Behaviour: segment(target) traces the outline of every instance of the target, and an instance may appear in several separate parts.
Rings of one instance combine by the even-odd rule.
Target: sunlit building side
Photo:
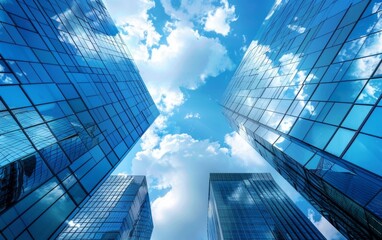
[[[14,1],[0,1],[0,239],[47,239],[54,236],[55,232],[67,225],[67,219],[110,174],[156,118],[158,112],[118,31],[100,0],[87,1],[83,0],[40,0],[32,1],[16,0]]]
[[[347,238],[360,239],[382,239],[382,132],[380,124],[382,120],[382,64],[382,2],[365,0],[337,1],[328,0],[310,1],[296,1],[282,1],[274,7],[263,24],[257,36],[252,42],[231,81],[223,101],[224,113],[234,128],[287,180],[328,220]]]

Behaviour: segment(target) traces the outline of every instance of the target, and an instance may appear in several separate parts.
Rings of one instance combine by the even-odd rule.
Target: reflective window
[[[302,119],[298,119],[296,123],[295,123],[293,128],[290,134],[292,136],[296,137],[300,139],[303,139],[304,137],[310,129],[313,123],[313,122],[306,120]]]
[[[363,122],[365,118],[368,114],[372,107],[370,106],[358,105],[354,105],[353,107],[344,121],[342,125],[342,126],[353,129],[358,129],[362,122]]]
[[[382,139],[375,137],[370,136],[363,134],[359,134],[351,146],[346,153],[343,158],[353,163],[370,171],[379,175],[382,175],[382,161],[380,156],[382,156]]]
[[[330,160],[325,158],[321,156],[316,154],[306,165],[306,169],[314,171],[317,175],[322,176],[326,173],[327,170],[331,168],[334,164]]]
[[[33,102],[34,104],[38,104],[47,103],[55,101],[64,100],[64,98],[59,90],[56,85],[57,84],[30,84],[32,85],[27,85],[23,86],[23,87]]]
[[[381,57],[381,55],[375,55],[377,56],[372,56],[359,59],[353,61],[348,69],[346,73],[343,77],[344,80],[365,79],[370,78],[378,65],[380,61]]]
[[[374,26],[376,22],[378,19],[376,15],[377,14],[375,14],[368,17],[362,19],[358,21],[356,25],[353,30],[348,39],[351,40],[362,36],[366,36]]]
[[[348,102],[354,102],[354,101],[358,96],[363,87],[366,83],[366,81],[351,81],[349,82],[340,82],[330,98],[331,101]]]
[[[31,104],[19,86],[1,86],[0,89],[0,95],[4,100],[7,105],[11,108],[16,108],[28,106],[31,106]]]
[[[362,38],[356,39],[352,41],[345,43],[338,54],[336,58],[335,62],[350,60],[354,59],[357,54],[362,46],[366,39],[366,37],[364,37]]]
[[[382,79],[380,78],[378,79],[370,79],[361,93],[358,98],[356,102],[358,103],[369,104],[374,104],[378,100],[381,95],[382,91]]]
[[[371,55],[378,54],[382,52],[380,48],[378,47],[382,38],[382,32],[377,32],[379,33],[372,34],[369,36],[368,36],[359,52],[357,57],[369,56]],[[380,56],[376,56],[374,57],[380,59]]]
[[[48,128],[45,124],[41,124],[27,129],[25,130],[29,137],[36,147],[37,149],[41,149],[56,142],[57,141],[53,136],[49,129]]]
[[[1,134],[13,131],[19,129],[21,129],[20,128],[12,116],[7,112],[0,112],[0,134]]]
[[[46,104],[38,106],[37,108],[42,116],[46,121],[50,121],[59,118],[64,117],[65,115],[57,103],[52,103],[50,104]]]
[[[2,166],[10,162],[12,162],[25,156],[34,152],[34,149],[22,131],[14,131],[9,133],[1,135],[0,138],[0,150],[1,148],[0,155],[0,166]]]
[[[293,143],[289,145],[289,146],[285,151],[285,153],[291,157],[302,165],[305,165],[314,154],[310,151],[294,143]]]
[[[312,127],[307,134],[303,140],[321,149],[323,149],[328,142],[331,137],[334,133],[336,129],[337,128],[326,124],[318,123],[314,123]]]
[[[278,128],[281,132],[288,133],[294,124],[295,120],[296,122],[296,117],[292,117],[292,116],[285,115],[285,116],[282,121],[281,121],[279,126]]]
[[[60,198],[45,212],[28,228],[32,236],[36,239],[47,239],[62,223],[74,209],[76,205],[73,202],[67,194],[65,194]]]
[[[362,127],[362,132],[377,136],[382,137],[382,129],[381,125],[382,121],[382,108],[380,107],[376,107],[366,122],[363,128]]]
[[[337,86],[337,83],[323,83],[325,84],[320,84],[317,88],[312,97],[311,100],[322,101],[327,101],[334,90]]]
[[[28,47],[1,42],[0,43],[0,51],[5,59],[28,61],[36,62],[37,60],[36,56],[35,55],[32,50]],[[12,31],[14,28],[8,25],[6,27]],[[16,36],[19,34],[18,33],[14,35],[12,33],[11,36]]]
[[[275,144],[274,142],[274,146],[283,151],[285,151],[290,144],[291,142],[287,139],[283,138],[285,137],[280,137],[276,142]]]
[[[331,124],[335,125],[339,125],[350,108],[351,106],[351,104],[338,103],[335,103],[332,108],[328,114],[325,119],[325,122]]]
[[[354,135],[355,133],[354,131],[348,130],[341,128],[336,132],[336,133],[325,150],[337,156],[340,156],[345,148],[348,144]]]
[[[58,144],[53,144],[40,150],[40,153],[47,163],[52,170],[54,174],[56,174],[69,165],[70,163],[68,159]]]
[[[25,128],[42,123],[43,121],[35,109],[31,107],[27,108],[25,108],[14,110],[13,112],[18,120],[24,128]]]

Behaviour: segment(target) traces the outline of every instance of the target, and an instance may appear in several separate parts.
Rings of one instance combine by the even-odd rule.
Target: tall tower
[[[0,1],[0,211],[0,239],[47,239],[59,228],[91,192],[95,191],[142,135],[159,114],[124,43],[101,1],[43,0],[28,1],[24,0]]]
[[[137,239],[142,240],[150,240],[153,227],[150,204],[146,180],[144,176],[127,176],[111,175],[80,209],[78,213],[73,217],[68,219],[68,223],[65,228],[58,237],[58,239],[109,239],[118,240],[120,239],[133,240]]]
[[[208,239],[213,240],[280,239],[325,239],[319,231],[297,207],[275,182],[270,173],[256,173],[252,174],[242,173],[210,173],[208,216]]]
[[[308,1],[298,0],[296,1],[283,1],[272,9],[270,16],[264,23],[258,35],[251,43],[227,90],[223,104],[225,114],[234,128],[286,179],[308,200],[346,237],[357,239],[382,239],[382,133],[380,125],[382,118],[382,104],[381,100],[382,84],[381,46],[382,38],[382,5],[380,1],[359,0],[339,1],[326,0]]]

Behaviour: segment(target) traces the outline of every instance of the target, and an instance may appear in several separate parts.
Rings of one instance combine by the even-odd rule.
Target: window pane
[[[364,121],[364,119],[372,108],[371,106],[358,105],[354,105],[353,107],[344,121],[342,125],[343,126],[349,128],[355,129],[357,130],[362,122]]]
[[[381,96],[382,90],[382,79],[371,79],[365,87],[361,93],[357,100],[357,103],[372,104],[376,103],[376,102],[379,98]]]
[[[381,57],[381,55],[376,55],[378,56],[372,56],[354,60],[346,73],[343,78],[344,80],[365,79],[370,78],[375,69],[378,65],[380,61]]]
[[[340,156],[345,148],[348,144],[354,135],[355,132],[353,131],[340,128],[334,136],[327,147],[326,146],[326,151],[331,153],[337,156]]]
[[[303,139],[306,134],[309,130],[313,123],[314,122],[302,119],[298,119],[293,128],[290,134],[290,135],[300,139]]]
[[[333,94],[330,98],[331,101],[350,102],[354,102],[354,101],[358,96],[363,87],[366,83],[366,80],[362,81],[358,81],[344,82],[339,83]]]
[[[305,141],[321,149],[323,149],[331,137],[334,133],[336,129],[336,127],[320,123],[315,123],[309,131],[304,140]]]
[[[335,125],[339,125],[350,108],[351,106],[351,104],[338,103],[335,103],[327,116],[326,115],[325,122],[328,123]]]
[[[30,106],[31,105],[29,101],[25,95],[22,91],[19,86],[1,86],[0,91],[0,96],[4,99],[6,104],[11,108],[17,108],[21,107]]]
[[[375,108],[373,112],[362,129],[362,132],[369,133],[369,134],[377,136],[382,137],[382,129],[381,125],[382,121],[382,108],[378,107],[376,108]]]
[[[362,134],[359,134],[351,146],[346,153],[343,158],[351,162],[372,172],[382,176],[382,158],[381,160],[382,152],[382,139]]]
[[[51,102],[56,101],[64,100],[64,98],[59,90],[56,85],[57,84],[33,84],[29,85],[24,85],[23,87],[31,99],[34,103],[35,104],[39,104]]]

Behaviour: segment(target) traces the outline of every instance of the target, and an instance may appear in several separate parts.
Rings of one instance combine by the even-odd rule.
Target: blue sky
[[[223,115],[219,104],[223,93],[242,58],[248,45],[254,39],[264,20],[271,17],[272,10],[280,4],[281,0],[218,0],[214,1],[196,0],[105,0],[105,4],[119,29],[161,114],[156,121],[114,172],[147,176],[149,185],[154,223],[153,239],[189,239],[206,239],[208,184],[209,172],[271,172],[276,180],[328,239],[338,239],[342,237],[304,201],[254,150],[231,129]]]

